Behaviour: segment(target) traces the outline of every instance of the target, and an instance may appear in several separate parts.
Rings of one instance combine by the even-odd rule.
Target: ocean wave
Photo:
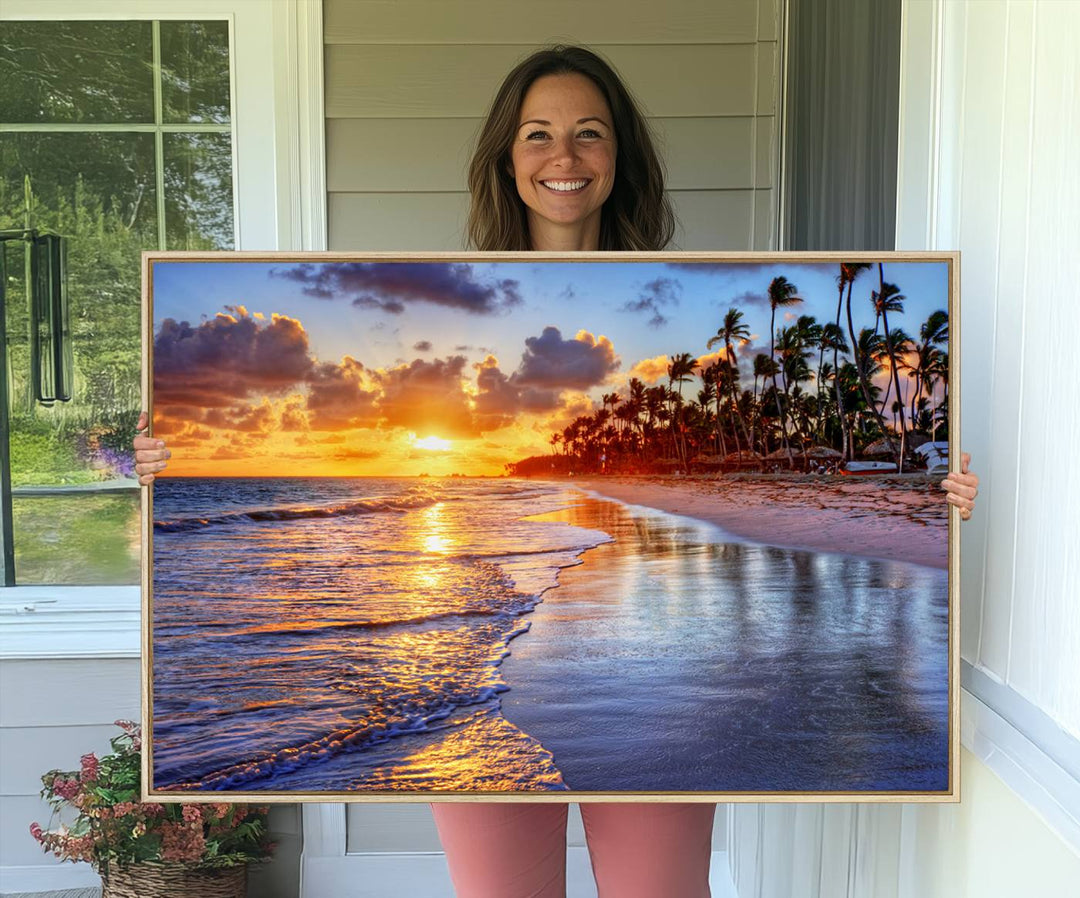
[[[306,625],[284,626],[277,624],[257,624],[249,626],[223,625],[219,623],[179,625],[156,628],[155,635],[160,638],[187,639],[191,638],[204,639],[209,637],[230,639],[267,633],[275,637],[288,636],[314,636],[324,633],[356,631],[378,631],[398,628],[421,627],[428,624],[452,622],[467,624],[472,619],[480,617],[507,619],[524,615],[535,607],[536,597],[524,595],[515,603],[496,608],[483,607],[435,613],[406,618],[394,618],[363,621],[312,622]]]
[[[303,519],[333,518],[382,513],[401,513],[433,505],[440,500],[430,493],[416,492],[393,498],[375,497],[339,505],[308,507],[288,507],[268,508],[206,516],[195,516],[181,517],[170,520],[158,520],[154,522],[154,530],[161,533],[193,531],[209,527],[240,523],[291,521]]]

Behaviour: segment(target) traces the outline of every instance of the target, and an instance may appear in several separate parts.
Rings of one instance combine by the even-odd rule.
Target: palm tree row
[[[709,363],[686,351],[670,356],[667,383],[650,386],[632,377],[625,392],[604,394],[600,409],[577,418],[550,440],[553,453],[565,460],[562,466],[578,470],[644,470],[667,466],[687,470],[692,460],[704,458],[754,458],[781,450],[828,446],[851,460],[873,441],[888,439],[899,462],[912,431],[939,439],[947,422],[948,370],[948,315],[935,310],[922,325],[916,339],[895,324],[906,299],[899,286],[885,281],[883,266],[877,265],[877,288],[869,294],[875,325],[855,330],[852,303],[853,282],[874,267],[865,263],[841,263],[837,277],[837,312],[834,320],[822,323],[804,314],[789,325],[775,328],[776,310],[803,303],[796,286],[783,276],[772,279],[767,292],[771,310],[769,352],[756,354],[750,365],[752,388],[746,385],[738,351],[749,345],[750,333],[741,310],[731,306],[706,349],[723,349]],[[683,388],[697,376],[702,386],[694,398],[685,396]],[[910,384],[905,403],[901,386],[903,374]],[[941,402],[935,401],[939,384],[943,388]]]

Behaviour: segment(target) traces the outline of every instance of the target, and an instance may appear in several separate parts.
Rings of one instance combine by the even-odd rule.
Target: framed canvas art
[[[959,460],[949,450],[958,431],[957,253],[533,254],[148,253],[144,257],[145,390],[154,432],[173,452],[168,468],[144,494],[144,791],[157,800],[189,800],[194,793],[253,800],[501,800],[946,801],[959,799],[958,513],[948,511],[939,482]]]

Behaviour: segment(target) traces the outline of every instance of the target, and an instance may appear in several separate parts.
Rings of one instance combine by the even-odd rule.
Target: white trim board
[[[962,688],[961,715],[961,743],[992,770],[1019,797],[1076,851],[1080,854],[1080,782],[1025,734],[978,697]],[[1073,755],[1076,749],[1070,749],[1069,763],[1077,760]]]
[[[0,659],[137,658],[140,654],[140,588],[136,586],[47,586],[19,586],[0,589]]]

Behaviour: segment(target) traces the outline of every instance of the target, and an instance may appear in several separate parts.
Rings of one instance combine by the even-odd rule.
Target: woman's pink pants
[[[580,804],[584,826],[599,898],[710,898],[708,878],[715,803],[618,802]],[[565,898],[567,805],[563,803],[453,803],[432,803],[433,813],[458,898]]]

